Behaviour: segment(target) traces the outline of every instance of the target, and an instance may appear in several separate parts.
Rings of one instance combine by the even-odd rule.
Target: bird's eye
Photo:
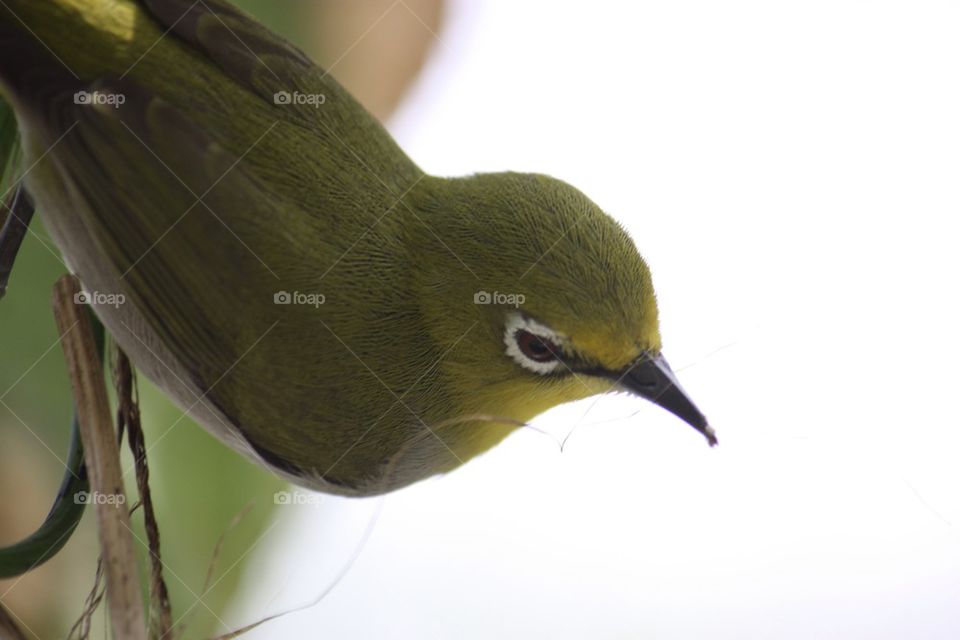
[[[553,374],[564,365],[562,359],[566,337],[547,326],[518,312],[511,312],[506,316],[503,337],[506,348],[506,355],[521,367],[539,375]]]
[[[536,335],[526,330],[521,329],[516,332],[515,337],[517,345],[524,356],[536,362],[549,362],[557,359],[559,354],[557,346],[550,340]]]

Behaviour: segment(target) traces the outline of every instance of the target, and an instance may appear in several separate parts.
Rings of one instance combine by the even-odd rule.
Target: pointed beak
[[[706,418],[697,408],[686,392],[684,391],[666,360],[661,354],[644,356],[632,364],[621,377],[619,384],[625,389],[652,402],[679,417],[705,436],[710,446],[715,446],[718,442],[714,431],[708,423]]]

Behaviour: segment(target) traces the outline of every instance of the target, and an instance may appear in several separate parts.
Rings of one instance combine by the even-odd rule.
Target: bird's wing
[[[134,80],[101,79],[90,84],[77,79],[22,30],[0,20],[0,41],[6,62],[0,64],[0,86],[17,111],[26,149],[26,183],[51,234],[88,291],[95,294],[96,312],[133,358],[180,403],[225,436],[241,411],[231,373],[270,330],[276,319],[265,314],[279,276],[267,263],[272,247],[295,247],[282,221],[298,208],[270,190],[237,155],[226,150],[182,112]],[[122,103],[77,100],[77,94],[122,97]]]
[[[210,34],[223,19],[234,32],[245,27],[264,39],[272,36],[234,11],[190,16],[172,24],[174,32],[141,57],[133,50],[124,54],[139,61],[124,79],[118,77],[130,64],[83,58],[80,80],[59,61],[69,49],[49,51],[0,7],[0,89],[14,104],[27,146],[27,186],[58,245],[89,291],[124,294],[123,304],[98,304],[97,313],[137,365],[220,436],[241,431],[262,458],[283,469],[286,458],[257,445],[270,441],[273,451],[304,452],[305,435],[348,449],[353,439],[346,427],[334,433],[316,430],[318,406],[331,416],[325,423],[348,425],[382,409],[346,403],[340,390],[362,367],[325,333],[305,348],[305,337],[318,330],[318,310],[306,305],[274,306],[274,291],[322,291],[352,291],[372,277],[387,293],[331,300],[323,307],[325,322],[353,345],[351,319],[380,317],[388,292],[396,292],[393,307],[411,304],[397,284],[382,277],[392,269],[400,240],[389,217],[379,222],[420,174],[375,120],[319,68],[307,67],[285,47],[254,49],[283,81],[290,80],[303,91],[330,91],[325,107],[291,124],[289,111],[271,101],[278,78],[254,65],[242,83],[211,72],[206,47],[216,48]],[[77,92],[124,97],[121,104],[85,104],[74,100]],[[245,69],[240,63],[216,62],[231,78]],[[225,92],[240,105],[233,114],[223,110]],[[162,31],[135,40],[146,48]],[[70,22],[41,34],[69,33]],[[222,5],[208,0],[197,4],[219,11]],[[342,358],[336,370],[328,364],[331,357]],[[191,27],[185,36],[174,30]]]
[[[216,64],[237,83],[269,100],[273,100],[274,93],[300,86],[304,77],[316,66],[304,53],[229,3],[215,0],[142,0],[142,3],[165,28],[202,53]],[[310,108],[303,108],[302,113],[309,116]]]
[[[116,335],[132,335],[123,344],[128,349],[169,350],[177,373],[232,415],[227,397],[218,397],[230,387],[221,379],[268,328],[273,319],[259,313],[270,306],[272,292],[279,289],[279,273],[271,267],[272,246],[285,246],[284,207],[291,206],[261,183],[238,158],[215,143],[188,118],[132,81],[101,80],[86,90],[125,97],[125,103],[116,109],[61,103],[65,117],[58,120],[70,127],[48,155],[49,164],[41,172],[53,171],[66,196],[61,199],[43,192],[52,185],[45,180],[34,188],[41,212],[64,252],[88,289],[125,296],[118,305],[100,304],[97,311]],[[197,399],[184,397],[181,404]]]
[[[339,83],[330,73],[313,63],[304,53],[239,9],[222,0],[140,0],[165,29],[208,58],[236,83],[265,101],[282,107],[285,120],[298,123],[326,142],[330,149],[344,153],[342,164],[359,164],[358,170],[377,190],[387,186],[388,193],[399,194],[422,174],[375,118],[366,111]]]
[[[223,148],[189,118],[133,81],[103,79],[86,88],[87,92],[123,96],[125,103],[113,109],[86,105],[65,105],[76,124],[51,153],[63,183],[72,187],[78,205],[76,214],[100,250],[96,259],[106,260],[114,271],[118,288],[128,293],[166,344],[176,347],[179,358],[199,373],[212,363],[215,368],[200,377],[220,376],[244,339],[223,329],[235,325],[237,317],[255,321],[250,312],[263,296],[276,289],[279,273],[270,265],[273,245],[285,246],[283,221],[295,208],[259,180],[237,156]],[[55,212],[57,219],[69,216],[72,212]]]

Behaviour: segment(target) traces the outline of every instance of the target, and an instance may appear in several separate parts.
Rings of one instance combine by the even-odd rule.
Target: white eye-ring
[[[520,365],[526,369],[539,374],[547,374],[553,372],[563,365],[560,360],[561,348],[565,341],[564,337],[545,325],[524,316],[517,311],[508,315],[505,325],[504,340],[507,354]]]

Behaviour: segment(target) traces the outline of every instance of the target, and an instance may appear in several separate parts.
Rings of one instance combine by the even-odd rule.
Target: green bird
[[[629,391],[671,411],[716,443],[714,432],[678,383],[661,353],[657,305],[649,269],[622,227],[573,186],[544,175],[503,173],[446,178],[427,175],[402,151],[382,126],[329,75],[287,42],[223,0],[4,0],[0,9],[0,92],[14,112],[22,141],[25,188],[100,319],[137,366],[204,427],[235,449],[300,485],[331,493],[360,496],[387,492],[458,467],[551,406],[613,390]]]

